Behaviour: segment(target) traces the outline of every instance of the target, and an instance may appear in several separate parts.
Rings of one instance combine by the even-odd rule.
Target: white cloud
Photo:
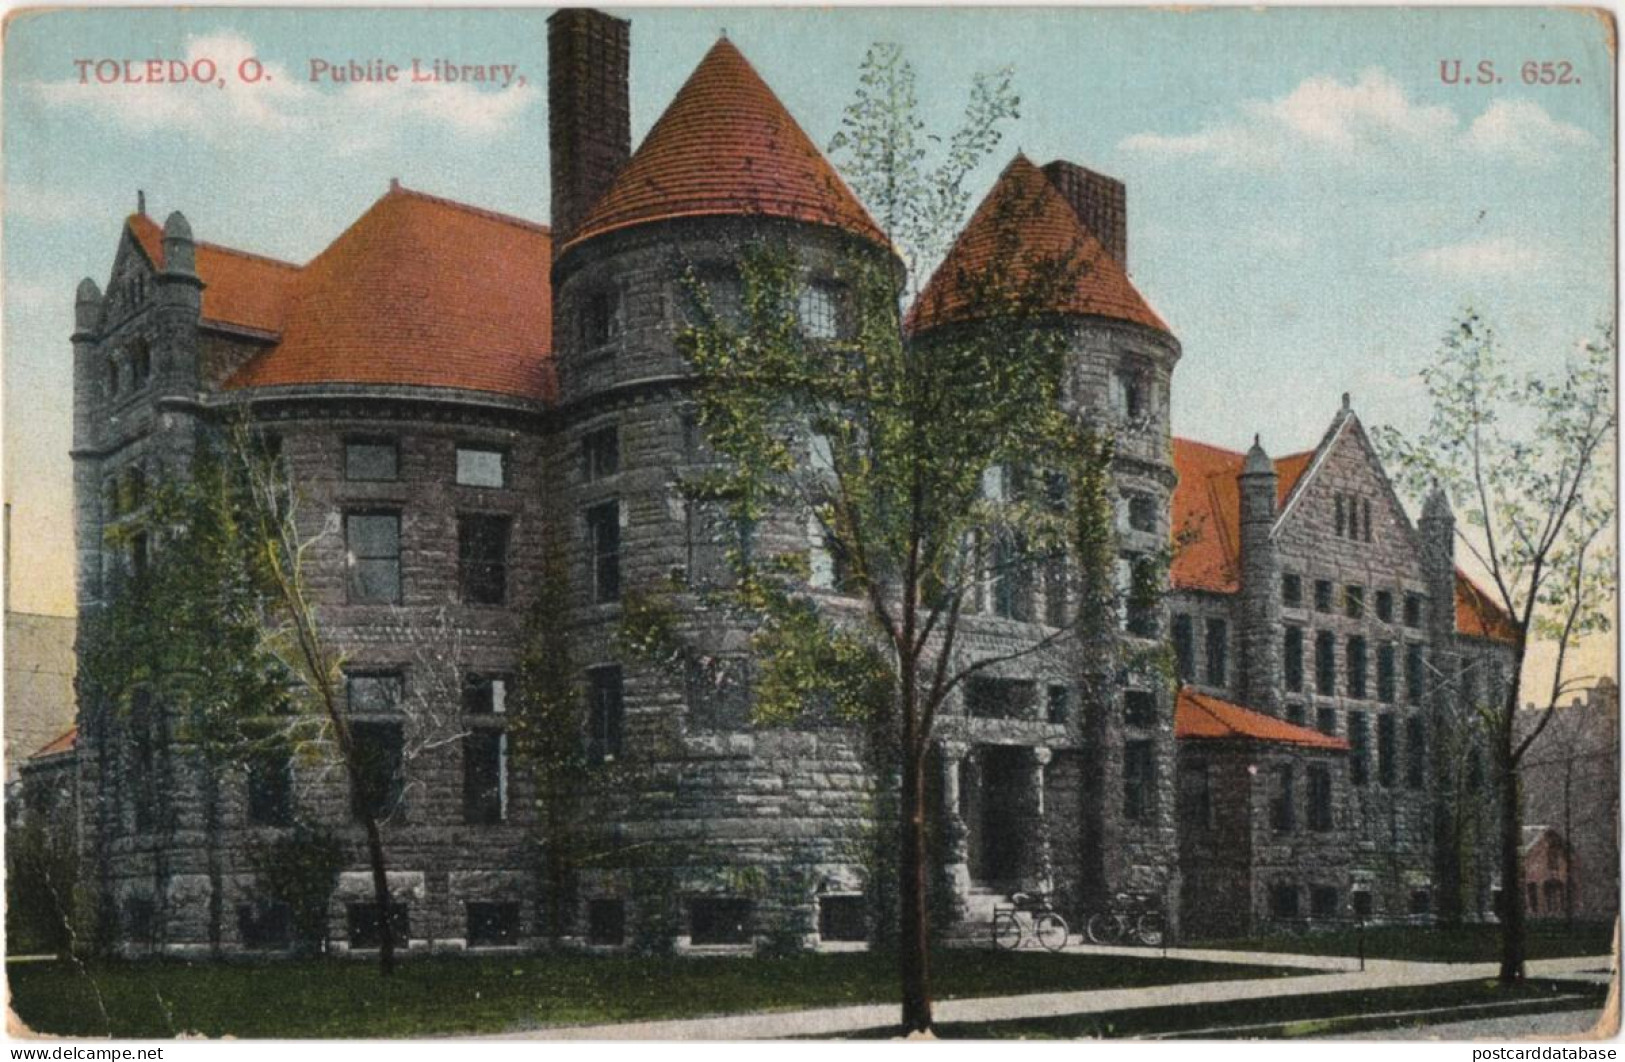
[[[1532,101],[1499,99],[1493,102],[1485,112],[1473,121],[1463,137],[1463,142],[1468,148],[1489,155],[1505,155],[1527,165],[1550,164],[1564,149],[1581,148],[1594,144],[1595,139],[1590,133],[1573,125],[1555,120],[1538,104]]]
[[[425,130],[442,129],[471,138],[488,138],[502,133],[539,95],[530,84],[487,90],[466,83],[434,82],[354,83],[322,90],[281,64],[262,59],[264,77],[250,84],[237,77],[240,62],[258,54],[252,41],[238,33],[227,32],[188,39],[183,57],[188,65],[207,58],[220,71],[216,84],[99,84],[93,75],[85,85],[74,79],[34,83],[31,90],[47,104],[81,110],[135,133],[169,130],[191,134],[211,142],[240,142],[280,134],[297,134],[306,145],[320,144],[343,154],[378,146]]]
[[[1125,151],[1166,159],[1205,158],[1220,168],[1259,171],[1278,170],[1290,161],[1334,162],[1352,165],[1413,161],[1420,155],[1444,157],[1464,151],[1508,159],[1525,166],[1551,163],[1559,151],[1590,145],[1595,138],[1577,127],[1554,120],[1537,102],[1497,100],[1465,129],[1452,108],[1411,100],[1403,85],[1381,68],[1369,68],[1349,83],[1325,74],[1308,78],[1286,95],[1269,101],[1243,100],[1237,114],[1190,134],[1168,135],[1148,132],[1129,136],[1118,145]]]
[[[1549,249],[1539,244],[1520,241],[1507,237],[1494,237],[1467,241],[1425,249],[1399,257],[1397,264],[1408,272],[1451,281],[1464,281],[1506,278],[1548,269],[1556,258]]]

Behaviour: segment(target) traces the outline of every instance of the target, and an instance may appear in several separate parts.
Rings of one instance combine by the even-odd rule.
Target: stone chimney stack
[[[1430,632],[1436,661],[1452,651],[1455,631],[1455,580],[1454,547],[1455,519],[1447,494],[1436,484],[1425,501],[1418,525],[1422,542],[1422,566],[1428,594],[1427,628]]]
[[[1272,533],[1276,517],[1277,474],[1273,463],[1256,437],[1238,477],[1240,520],[1241,611],[1238,633],[1241,651],[1241,666],[1238,687],[1244,705],[1275,716],[1280,712],[1282,622],[1280,615],[1279,575],[1277,553]]]
[[[1128,268],[1127,237],[1126,188],[1122,182],[1067,161],[1057,159],[1042,168],[1052,184],[1070,204],[1085,227],[1096,236],[1124,269]]]
[[[590,8],[565,8],[548,19],[549,73],[549,125],[551,168],[551,223],[555,253],[569,238],[599,198],[606,192],[630,156],[629,57],[629,23]]]

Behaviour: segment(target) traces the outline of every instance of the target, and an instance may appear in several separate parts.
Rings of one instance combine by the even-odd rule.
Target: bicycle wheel
[[[1061,950],[1067,943],[1069,936],[1069,928],[1062,917],[1054,913],[1047,913],[1036,917],[1034,925],[1035,937],[1046,950],[1053,952]]]
[[[1086,924],[1086,935],[1091,942],[1102,945],[1112,944],[1117,942],[1122,932],[1122,925],[1116,916],[1103,913],[1096,913],[1089,918]]]
[[[1001,913],[995,916],[992,928],[994,946],[1000,950],[1013,950],[1019,946],[1022,938],[1021,927],[1015,915],[1008,913]]]
[[[1136,924],[1136,935],[1140,943],[1148,947],[1161,947],[1164,941],[1166,932],[1166,925],[1164,917],[1160,913],[1150,912],[1141,915]]]

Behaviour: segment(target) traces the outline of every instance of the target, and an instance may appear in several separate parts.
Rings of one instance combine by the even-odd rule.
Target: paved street
[[[1336,957],[1169,948],[1167,958],[1291,967],[1322,971],[1297,977],[1181,984],[1128,989],[1109,989],[939,1001],[934,1008],[938,1022],[981,1022],[1095,1013],[1125,1009],[1293,996],[1376,988],[1435,984],[1495,976],[1496,964],[1446,964],[1371,959],[1362,973],[1357,959]],[[882,1004],[692,1019],[530,1029],[498,1034],[495,1039],[673,1040],[769,1039],[810,1035],[841,1035],[888,1026],[897,1020],[897,1005]],[[1610,966],[1609,958],[1583,957],[1530,962],[1531,976],[1574,974]],[[1147,949],[1073,945],[1066,950],[1081,954],[1120,954],[1145,960]],[[1460,1024],[1491,1027],[1498,1022],[1517,1023],[1528,1018],[1505,1018]],[[1490,1032],[1457,1035],[1527,1035]]]

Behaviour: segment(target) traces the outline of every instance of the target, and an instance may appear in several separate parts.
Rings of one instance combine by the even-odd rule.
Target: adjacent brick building
[[[678,488],[711,460],[692,417],[687,367],[676,346],[695,276],[726,300],[744,247],[768,241],[790,248],[803,274],[802,325],[815,337],[839,328],[846,271],[896,265],[883,233],[736,48],[719,40],[633,153],[627,95],[628,23],[578,8],[550,19],[552,228],[392,185],[349,229],[302,267],[196,240],[184,216],[128,218],[106,293],[83,281],[75,309],[75,450],[80,614],[91,615],[149,546],[107,532],[140,511],[146,483],[184,472],[211,430],[244,409],[272,439],[300,489],[323,625],[345,650],[348,708],[361,736],[395,767],[386,834],[400,926],[413,950],[535,945],[557,924],[570,941],[608,949],[658,937],[684,947],[742,947],[778,934],[819,946],[864,939],[875,929],[872,837],[891,828],[858,733],[829,724],[751,725],[746,684],[686,680],[614,649],[628,590],[677,580],[680,632],[708,658],[745,660],[746,630],[702,606],[697,590],[726,575],[705,511]],[[976,312],[961,279],[1013,242],[1019,261],[1066,257],[1079,269],[1037,323],[1066,340],[1066,411],[1113,435],[1124,585],[1177,539],[1170,600],[1123,610],[1116,632],[1083,656],[1032,652],[980,674],[938,723],[933,788],[947,919],[975,927],[995,898],[1018,888],[1051,888],[1078,914],[1126,890],[1154,894],[1195,931],[1246,931],[1267,919],[1366,909],[1377,918],[1431,907],[1438,870],[1436,757],[1445,686],[1397,686],[1414,643],[1437,675],[1495,649],[1449,556],[1448,514],[1434,505],[1413,528],[1346,405],[1317,451],[1273,462],[1171,438],[1168,402],[1181,345],[1130,281],[1124,186],[1063,160],[1041,168],[1019,155],[1006,168],[900,326],[925,343],[947,338]],[[351,848],[329,915],[336,950],[371,947],[379,919],[342,776],[319,760],[209,768],[177,739],[163,704],[81,704],[77,762],[85,872],[108,935],[128,951],[224,953],[281,942],[254,871],[256,850],[303,818],[336,828]],[[576,644],[590,759],[639,768],[574,808],[595,855],[574,865],[561,910],[547,911],[531,780],[509,763],[504,707],[523,646],[522,619],[541,591],[549,538],[563,544],[570,591],[556,620]],[[964,623],[966,652],[999,656],[1042,640],[1065,603],[1039,582],[989,586]],[[810,555],[813,591],[829,609],[848,608],[818,538],[792,520],[767,519],[753,531],[766,548]],[[1363,638],[1359,685],[1342,664],[1320,693],[1290,657],[1294,630],[1305,647],[1329,636],[1341,662]],[[1188,686],[1117,662],[1150,658],[1172,638]],[[1324,609],[1302,596],[1323,580],[1337,590]]]

